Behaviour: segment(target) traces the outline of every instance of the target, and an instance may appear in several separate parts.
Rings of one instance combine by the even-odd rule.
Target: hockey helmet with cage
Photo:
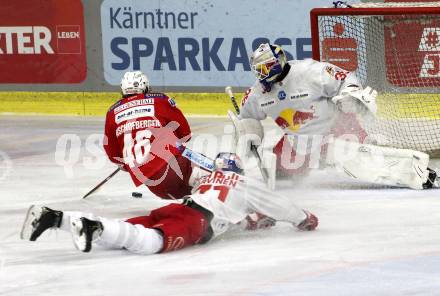
[[[146,75],[140,71],[134,71],[132,72],[126,72],[123,77],[121,81],[121,91],[124,96],[128,95],[139,94],[148,92],[149,88],[149,81]]]
[[[278,45],[274,45],[267,43],[263,43],[255,50],[251,56],[250,61],[251,68],[260,82],[263,86],[266,91],[270,91],[272,85],[280,75],[283,71],[284,68],[287,63],[286,55],[283,49]]]
[[[243,173],[243,169],[241,161],[237,154],[228,152],[220,152],[216,157],[214,161],[214,169],[216,170],[231,171],[236,173],[241,174]]]

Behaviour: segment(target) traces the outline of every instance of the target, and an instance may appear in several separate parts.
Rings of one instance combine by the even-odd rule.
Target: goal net
[[[432,156],[440,156],[440,2],[406,3],[366,3],[348,8],[316,8],[311,11],[311,23],[313,54],[313,59],[329,62],[349,71],[354,71],[364,86],[370,86],[378,91],[378,115],[373,119],[359,120],[367,135],[375,135],[376,144],[393,147],[412,149],[429,153]]]

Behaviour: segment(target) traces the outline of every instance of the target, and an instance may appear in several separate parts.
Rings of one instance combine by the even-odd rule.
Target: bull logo
[[[283,129],[288,129],[294,132],[298,131],[302,126],[311,120],[318,117],[315,115],[315,111],[313,107],[310,108],[311,111],[303,111],[292,109],[287,109],[283,110],[275,120],[276,124]]]

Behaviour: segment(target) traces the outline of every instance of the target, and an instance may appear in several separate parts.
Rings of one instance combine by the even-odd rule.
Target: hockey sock
[[[100,220],[104,227],[104,231],[97,241],[97,244],[107,247],[114,248],[124,248],[131,252],[144,255],[157,253],[161,251],[163,247],[163,236],[158,230],[147,228],[141,225],[135,225],[122,221],[101,218]]]
[[[160,252],[163,247],[163,237],[159,230],[147,228],[141,225],[135,225],[122,221],[99,217],[89,213],[65,211],[63,217],[60,229],[70,232],[70,224],[72,220],[82,217],[92,220],[100,221],[104,227],[103,233],[95,243],[107,248],[126,249],[131,252],[141,254],[152,254]]]
[[[99,217],[92,215],[94,214],[89,213],[70,211],[63,211],[63,216],[61,224],[59,228],[60,229],[64,231],[70,232],[70,226],[71,222],[73,219],[77,219],[81,217],[84,217],[90,220],[99,220]]]

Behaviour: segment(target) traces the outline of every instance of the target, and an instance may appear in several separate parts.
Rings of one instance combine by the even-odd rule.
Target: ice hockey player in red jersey
[[[185,117],[177,107],[173,99],[164,94],[150,91],[148,78],[140,71],[126,72],[121,81],[122,98],[110,108],[106,116],[104,148],[110,160],[129,173],[136,187],[144,184],[156,195],[165,199],[178,199],[190,193],[192,187],[188,184],[192,171],[191,161],[181,156],[182,147],[191,137],[190,127]]]
[[[30,207],[21,232],[21,239],[35,241],[46,229],[57,228],[71,232],[75,246],[83,252],[90,252],[93,243],[109,248],[125,249],[138,254],[152,254],[176,250],[192,245],[204,243],[228,230],[232,226],[246,219],[249,214],[258,212],[277,220],[291,223],[300,230],[307,231],[314,230],[318,224],[318,219],[312,214],[297,207],[289,197],[282,196],[268,190],[265,185],[258,181],[243,176],[240,161],[237,155],[232,153],[220,153],[215,160],[215,170],[210,174],[200,178],[193,194],[186,197],[182,204],[171,204],[154,210],[148,215],[129,219],[125,221],[104,218],[80,212],[56,211],[46,207],[34,206]]]

